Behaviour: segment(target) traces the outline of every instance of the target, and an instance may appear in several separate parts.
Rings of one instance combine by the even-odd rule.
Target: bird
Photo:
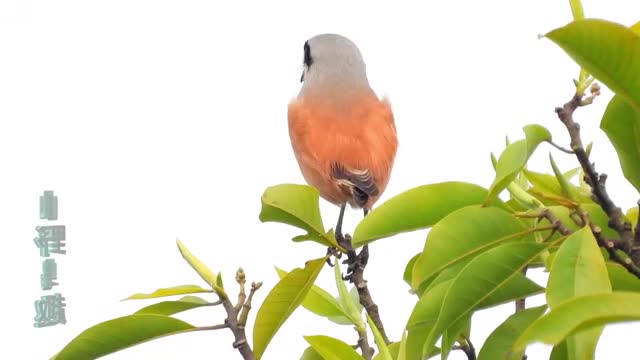
[[[342,224],[347,204],[354,209],[362,209],[365,217],[384,192],[389,182],[398,147],[397,131],[391,104],[387,96],[379,98],[370,85],[362,53],[353,41],[339,34],[326,33],[314,36],[305,41],[303,47],[303,68],[300,80],[302,84],[296,97],[288,103],[288,128],[292,149],[302,174],[307,183],[318,190],[320,197],[339,207],[340,211],[334,234],[338,243],[346,249],[352,251],[350,240],[346,241],[342,233]],[[368,258],[368,248],[366,244],[362,250]]]

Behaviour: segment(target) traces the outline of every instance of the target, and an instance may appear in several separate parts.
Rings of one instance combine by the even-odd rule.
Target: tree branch
[[[595,97],[599,95],[599,86],[594,82],[590,88],[591,95],[585,98],[584,94],[576,93],[569,102],[565,103],[562,107],[557,107],[555,110],[560,121],[564,124],[568,131],[570,138],[571,148],[575,154],[584,172],[584,180],[591,187],[593,200],[600,206],[607,215],[609,219],[608,225],[618,233],[620,237],[620,241],[629,245],[629,255],[633,264],[640,264],[640,238],[636,243],[632,229],[631,224],[627,222],[621,209],[615,205],[609,196],[605,185],[607,177],[606,174],[598,174],[593,163],[591,163],[582,143],[579,124],[574,121],[573,116],[574,112],[578,108],[592,103]],[[608,250],[611,248],[604,246]]]
[[[347,276],[344,278],[354,284],[359,296],[359,301],[371,318],[381,335],[386,344],[390,344],[391,343],[385,331],[384,326],[380,317],[378,306],[373,300],[367,285],[367,282],[364,278],[364,271],[368,261],[369,254],[368,245],[364,245],[360,253],[356,255],[355,250],[351,249],[347,252],[348,259],[345,261],[348,265]],[[351,245],[351,236],[345,233],[344,237],[348,244]]]
[[[245,326],[253,295],[260,287],[263,283],[252,283],[251,291],[248,298],[246,298],[244,287],[245,281],[245,274],[241,267],[236,273],[236,280],[240,286],[240,293],[238,297],[238,303],[234,306],[226,294],[222,291],[216,292],[227,314],[227,317],[223,325],[217,325],[211,328],[221,328],[228,327],[233,333],[235,340],[232,346],[239,351],[244,360],[256,360],[255,356],[247,341],[245,330]]]

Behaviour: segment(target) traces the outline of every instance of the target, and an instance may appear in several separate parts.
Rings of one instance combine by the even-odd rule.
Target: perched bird
[[[367,76],[365,63],[359,49],[351,40],[336,34],[321,34],[307,40],[304,45],[302,85],[297,97],[290,102],[288,108],[288,125],[291,144],[300,169],[307,183],[318,190],[322,198],[340,207],[340,212],[335,231],[336,238],[341,244],[345,241],[342,232],[342,221],[347,203],[354,209],[363,208],[365,216],[384,191],[389,181],[398,145],[395,123],[390,103],[386,98],[380,100],[370,86]]]

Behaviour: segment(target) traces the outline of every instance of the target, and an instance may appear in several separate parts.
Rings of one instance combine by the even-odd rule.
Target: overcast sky
[[[348,36],[361,48],[374,91],[389,96],[393,104],[400,145],[391,181],[379,203],[405,190],[424,184],[450,180],[468,181],[488,187],[493,179],[489,153],[502,151],[505,136],[522,138],[522,126],[534,122],[550,128],[557,143],[568,144],[568,135],[552,110],[571,98],[578,67],[552,42],[537,37],[572,20],[567,0],[390,2],[288,1],[219,2],[205,1],[74,1],[0,0],[0,212],[4,244],[0,270],[5,338],[2,351],[27,359],[47,359],[83,330],[99,322],[131,313],[153,301],[119,302],[130,294],[202,281],[181,258],[174,241],[178,238],[215,271],[223,271],[226,286],[235,294],[233,278],[236,267],[244,266],[249,281],[263,281],[266,287],[256,295],[253,314],[277,279],[274,265],[289,270],[324,254],[326,249],[314,243],[294,243],[289,240],[300,232],[286,225],[259,222],[260,197],[266,186],[304,182],[290,147],[286,120],[287,103],[299,91],[303,41],[319,33],[332,32]],[[426,230],[375,242],[365,275],[390,337],[397,341],[416,300],[401,277],[406,262],[423,248]],[[240,359],[228,330],[171,336],[111,355],[107,359]],[[598,170],[609,174],[609,192],[624,210],[634,205],[639,195],[624,180],[611,146],[599,128],[599,120],[611,94],[606,88],[594,104],[577,112],[585,142],[595,141],[592,155]],[[357,337],[350,327],[335,325],[300,308],[274,338],[263,359],[297,359],[307,345],[301,335],[327,334],[354,343]],[[49,223],[67,226],[67,255],[56,255],[60,285],[47,292],[39,288],[41,260],[33,240],[36,226]],[[640,3],[636,0],[583,0],[586,15],[631,25],[640,19]],[[607,327],[597,351],[597,359],[632,359],[623,352],[638,337],[639,324]],[[33,327],[34,300],[57,291],[65,295],[67,324],[39,329]],[[492,330],[512,313],[512,303],[474,316],[472,338],[478,349]],[[38,196],[45,190],[54,190],[59,199],[59,221],[47,222],[38,218]],[[222,309],[209,307],[177,316],[198,326],[223,322]],[[529,168],[547,173],[549,145],[542,145]],[[326,228],[334,226],[339,209],[323,201],[321,207]],[[317,283],[335,294],[332,270],[323,270]],[[547,358],[550,348],[536,345],[528,349],[531,360]],[[348,210],[344,231],[351,233],[362,212]],[[577,165],[573,157],[557,152],[556,160],[565,171]],[[538,272],[533,277],[543,285],[546,277]],[[464,359],[461,353],[453,353],[450,359]]]

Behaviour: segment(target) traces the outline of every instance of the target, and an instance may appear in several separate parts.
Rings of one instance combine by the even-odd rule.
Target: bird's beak
[[[304,79],[305,70],[303,69],[300,80],[301,83],[302,81],[303,83]]]

